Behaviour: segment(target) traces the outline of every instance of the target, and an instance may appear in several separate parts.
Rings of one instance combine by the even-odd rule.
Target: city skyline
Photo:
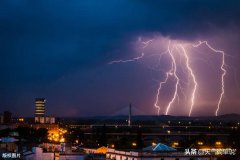
[[[240,27],[239,19],[240,15],[240,2],[236,0],[228,1],[221,0],[185,1],[151,1],[147,3],[143,1],[117,1],[113,0],[100,3],[96,1],[46,2],[15,1],[9,2],[0,2],[0,72],[1,76],[0,83],[0,112],[7,110],[17,113],[21,116],[34,116],[34,100],[38,97],[47,98],[46,109],[49,115],[60,116],[83,116],[112,115],[131,103],[139,112],[134,114],[158,115],[155,105],[159,82],[164,80],[165,74],[159,71],[169,67],[168,61],[164,60],[158,64],[155,55],[166,50],[169,41],[184,44],[197,44],[201,41],[206,41],[215,49],[224,51],[226,63],[225,90],[218,115],[233,113],[240,114],[240,87],[239,83],[240,77],[239,53]],[[200,87],[196,91],[196,97],[191,116],[214,116],[221,89],[221,72],[219,56],[213,55],[212,51],[203,46],[199,50],[187,47],[190,58],[190,62]],[[183,115],[188,116],[188,99],[185,103],[176,100],[169,111],[168,115]],[[171,84],[169,88],[164,88],[159,97],[159,105],[161,104],[160,114],[165,114],[166,107],[172,94]],[[113,61],[134,59],[131,63],[108,64]],[[145,48],[143,44],[151,40],[155,40]],[[179,100],[184,99],[184,95],[180,95]],[[185,89],[187,94],[193,91]],[[144,52],[144,59],[140,59]],[[156,63],[159,67],[155,68]]]

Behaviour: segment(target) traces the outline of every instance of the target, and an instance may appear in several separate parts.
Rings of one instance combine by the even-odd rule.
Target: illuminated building
[[[44,117],[45,115],[45,107],[46,99],[42,98],[36,98],[35,101],[35,117]]]
[[[45,114],[45,109],[46,99],[44,98],[36,98],[35,101],[35,123],[39,123],[43,124],[45,123],[50,124],[54,124],[55,122],[55,117],[49,116],[46,117]]]
[[[56,123],[55,122],[55,117],[53,117],[47,116],[49,117],[45,117],[45,123],[52,124]]]

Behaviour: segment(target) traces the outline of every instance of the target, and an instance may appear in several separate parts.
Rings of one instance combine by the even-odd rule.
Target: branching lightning
[[[215,112],[215,115],[218,116],[218,114],[220,107],[225,91],[225,84],[224,79],[227,72],[225,68],[226,64],[225,63],[225,52],[221,50],[214,49],[211,45],[209,45],[207,41],[200,41],[197,45],[193,45],[193,47],[198,47],[203,44],[204,44],[211,50],[216,53],[220,53],[222,56],[221,71],[222,69],[221,82],[221,91],[217,105],[217,108]]]
[[[177,72],[177,67],[175,58],[172,52],[173,50],[174,49],[170,49],[170,47],[171,43],[169,41],[168,47],[168,51],[172,61],[173,65],[173,66],[170,72],[174,77],[176,80],[174,93],[172,98],[170,102],[168,103],[167,108],[165,114],[166,115],[168,115],[169,110],[174,102],[177,96],[178,92],[179,81],[180,81],[178,76],[177,75],[176,70]]]
[[[187,45],[174,41],[172,44],[170,40],[167,47],[167,51],[158,54],[160,57],[158,62],[159,64],[161,63],[161,59],[164,54],[168,55],[171,65],[170,69],[166,71],[160,70],[158,71],[164,72],[165,77],[164,77],[163,81],[159,82],[155,97],[154,106],[157,110],[158,116],[160,113],[160,111],[162,107],[159,105],[161,89],[162,89],[163,85],[166,85],[168,81],[172,78],[174,79],[174,89],[172,95],[172,96],[166,106],[165,115],[168,115],[177,97],[179,99],[178,91],[183,92],[184,98],[186,95],[183,91],[181,84],[182,83],[184,83],[178,74],[178,65],[179,65],[183,72],[188,78],[187,82],[188,86],[193,85],[191,89],[191,93],[189,93],[190,96],[189,101],[190,104],[188,112],[188,116],[191,116],[192,112],[193,111],[196,99],[196,94],[198,86],[197,78],[193,69],[190,62],[190,58],[188,54],[187,50],[185,46],[189,46],[189,42]],[[225,61],[225,52],[221,50],[218,50],[209,45],[207,41],[201,41],[197,44],[190,44],[191,47],[197,48],[203,44],[204,44],[213,52],[221,54],[221,89],[221,93],[218,100],[217,107],[216,112],[215,110],[215,115],[218,116],[218,115],[225,91],[225,83],[224,81],[226,73],[227,73]],[[108,64],[123,63],[125,63],[137,61],[147,56],[143,52],[142,55],[131,59],[125,60],[118,60],[109,62]],[[145,42],[142,42],[144,48],[148,47],[149,44],[155,40],[153,39],[152,39]],[[180,61],[181,62],[177,61],[179,57],[184,59],[184,64]],[[178,50],[178,52],[174,51]]]
[[[196,78],[191,67],[190,66],[189,62],[189,58],[184,47],[182,46],[184,45],[179,44],[181,45],[179,45],[182,50],[183,50],[183,54],[186,59],[186,66],[188,70],[189,71],[192,78],[192,80],[194,84],[193,90],[191,96],[191,103],[189,111],[189,114],[187,115],[191,116],[192,111],[195,101],[195,95],[198,83],[197,85],[197,83]]]
[[[142,44],[144,44],[143,48],[146,48],[149,44],[150,43],[154,40],[149,40],[145,42],[142,42]]]
[[[160,91],[161,89],[163,84],[167,83],[168,80],[171,75],[172,77],[173,73],[172,73],[174,66],[173,62],[170,69],[167,73],[166,71],[166,75],[165,80],[160,82],[159,85],[158,89],[157,90],[156,98],[154,106],[156,107],[158,111],[158,116],[160,113],[160,109],[161,109],[159,105],[158,106]]]
[[[121,63],[126,63],[135,61],[139,61],[138,60],[143,58],[144,57],[144,53],[142,53],[141,56],[136,57],[131,59],[125,60],[118,60],[109,62],[108,64]]]
[[[133,59],[121,60],[117,60],[109,62],[108,64],[123,63],[125,63],[137,61],[143,58],[145,55],[143,52],[140,56],[132,58]],[[143,46],[144,44],[143,48],[145,48],[154,40],[149,40],[145,42],[142,42]]]

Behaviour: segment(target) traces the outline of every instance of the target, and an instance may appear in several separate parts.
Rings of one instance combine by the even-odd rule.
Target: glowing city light
[[[198,141],[198,145],[203,145],[203,142],[202,141]]]
[[[133,141],[132,146],[136,146],[138,145],[134,142]]]
[[[215,144],[218,146],[222,145],[222,142],[221,141],[217,141]]]

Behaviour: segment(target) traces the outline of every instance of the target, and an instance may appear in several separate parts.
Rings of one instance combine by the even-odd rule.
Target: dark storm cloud
[[[99,1],[95,0],[85,1],[46,1],[14,0],[12,1],[0,1],[0,71],[1,77],[0,82],[1,96],[7,96],[19,94],[17,90],[34,86],[42,87],[55,80],[80,70],[86,71],[90,68],[95,68],[103,65],[114,58],[127,57],[131,50],[129,44],[133,37],[144,34],[159,33],[177,38],[188,39],[192,39],[210,33],[217,28],[223,29],[232,26],[239,27],[240,1],[236,0],[229,1],[221,0],[172,0],[152,1],[134,0],[130,1],[126,0],[111,0]],[[2,105],[7,105],[7,97]]]
[[[100,62],[105,62],[112,56],[106,57],[108,53],[115,48],[119,48],[123,45],[119,44],[126,36],[142,31],[151,32],[158,32],[169,35],[178,36],[192,36],[207,30],[212,27],[219,27],[231,24],[238,25],[239,7],[239,1],[231,1],[226,3],[226,1],[186,1],[106,1],[101,2],[93,1],[57,1],[53,2],[43,1],[3,1],[1,5],[1,57],[3,69],[17,70],[21,69],[22,73],[18,73],[17,76],[21,75],[28,78],[28,74],[31,74],[31,78],[38,78],[37,72],[45,77],[55,77],[61,75],[61,72],[67,72],[76,67],[88,66]],[[12,64],[6,68],[4,66]]]

